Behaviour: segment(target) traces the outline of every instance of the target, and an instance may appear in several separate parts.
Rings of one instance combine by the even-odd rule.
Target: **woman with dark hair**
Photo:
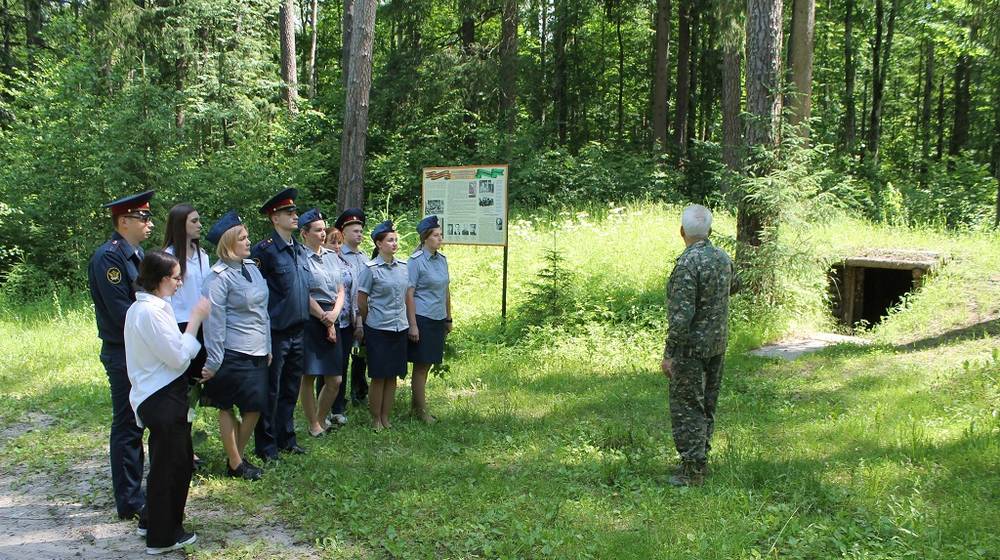
[[[200,245],[202,223],[198,212],[191,204],[177,204],[171,208],[168,214],[163,250],[175,256],[180,264],[183,282],[174,295],[169,299],[181,333],[186,330],[192,308],[200,300],[203,284],[209,273],[209,256]],[[203,347],[192,361],[185,373],[192,386],[200,380],[207,354]],[[204,344],[203,334],[200,329],[195,333],[199,343]],[[194,463],[196,469],[200,466],[201,460],[195,454]]]
[[[407,263],[394,257],[399,247],[397,234],[391,221],[385,221],[374,228],[371,234],[376,246],[373,258],[361,271],[358,284],[358,307],[364,323],[364,336],[367,344],[368,372],[372,381],[369,393],[369,408],[372,418],[372,427],[377,431],[391,427],[389,419],[395,393],[397,378],[405,377],[407,369],[407,353],[408,309],[412,307],[412,298],[407,293],[408,278]]]
[[[416,227],[422,243],[408,260],[408,298],[413,299],[413,306],[409,308],[409,334],[408,361],[413,363],[411,384],[412,394],[412,414],[425,423],[433,423],[437,419],[429,413],[426,406],[426,383],[431,364],[441,364],[443,357],[445,338],[452,328],[449,269],[446,258],[439,250],[443,244],[443,231],[435,214],[424,218]]]
[[[339,343],[341,348],[342,380],[338,393],[333,404],[332,412],[327,421],[339,425],[345,425],[348,420],[346,414],[346,388],[348,377],[348,367],[352,351],[360,345],[355,336],[356,326],[358,322],[356,274],[351,264],[342,253],[345,237],[343,232],[335,226],[327,228],[324,246],[333,251],[340,266],[345,295],[344,303],[337,321]]]
[[[325,421],[339,390],[342,378],[342,355],[337,324],[345,298],[341,268],[336,253],[322,245],[326,239],[326,227],[323,215],[315,208],[303,213],[299,219],[300,237],[306,248],[307,261],[312,277],[309,287],[309,295],[317,302],[319,309],[315,310],[304,328],[303,339],[303,374],[300,387],[300,399],[309,427],[310,436],[317,437],[324,435],[330,427]],[[316,379],[321,377],[324,381],[317,404],[315,390]],[[329,326],[324,324],[323,317],[329,318]]]
[[[148,519],[146,541],[148,554],[158,554],[179,549],[196,541],[196,535],[185,531],[182,523],[193,467],[193,451],[188,413],[188,382],[184,372],[201,347],[194,335],[209,312],[209,302],[202,298],[190,308],[186,330],[183,334],[177,330],[174,314],[166,299],[173,296],[183,281],[180,264],[174,256],[162,251],[152,251],[146,254],[138,270],[136,300],[126,314],[124,333],[127,370],[131,387],[129,398],[139,425],[149,428],[149,445],[150,468],[147,481],[147,506]]]

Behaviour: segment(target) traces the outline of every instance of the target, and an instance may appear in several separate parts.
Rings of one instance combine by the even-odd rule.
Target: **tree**
[[[892,0],[887,25],[884,21],[884,0],[876,0],[876,22],[875,35],[872,54],[872,100],[868,128],[866,151],[873,165],[877,168],[879,155],[885,87],[897,13],[900,0]],[[886,30],[883,43],[882,25],[886,25]]]
[[[555,17],[553,34],[554,52],[553,71],[554,75],[553,94],[553,107],[558,141],[560,145],[565,145],[568,138],[568,94],[567,90],[568,72],[567,53],[566,49],[571,25],[569,4],[571,0],[554,0]]]
[[[346,95],[343,137],[341,147],[341,154],[338,202],[340,208],[362,207],[364,202],[364,175],[370,90],[372,81],[372,58],[377,0],[354,0],[352,23],[348,85]]]
[[[933,88],[935,64],[935,51],[933,39],[929,36],[925,36],[923,45],[924,67],[921,101],[921,114],[919,124],[921,148],[921,158],[920,171],[921,183],[926,183],[926,176],[928,169],[928,161],[930,157],[931,120],[933,103]]]
[[[341,67],[342,81],[346,91],[349,83],[350,53],[352,28],[353,28],[353,19],[354,0],[344,0],[343,6],[342,23],[342,40]]]
[[[950,156],[954,157],[959,155],[968,141],[970,124],[969,119],[971,100],[970,88],[972,76],[972,57],[968,47],[964,47],[956,62],[953,83],[953,98],[954,110],[952,124],[952,133],[950,139],[948,152]],[[969,30],[969,43],[975,42],[976,28],[973,24]]]
[[[792,29],[789,44],[789,56],[792,79],[792,89],[790,101],[791,106],[790,123],[798,127],[799,132],[804,138],[809,136],[809,121],[811,110],[814,32],[815,22],[815,0],[793,0]]]
[[[659,150],[664,150],[667,144],[668,98],[668,65],[670,38],[670,26],[671,4],[670,0],[656,0],[655,29],[654,81],[652,107],[653,113],[653,134],[655,147]]]
[[[310,14],[310,47],[308,61],[308,95],[310,99],[315,99],[316,95],[316,63],[318,43],[318,0],[312,0]]]
[[[676,72],[676,80],[677,88],[674,119],[673,141],[675,154],[679,157],[683,157],[686,151],[689,131],[687,129],[690,96],[691,26],[691,0],[680,0],[678,10],[678,52]]]
[[[731,171],[741,171],[741,149],[743,140],[740,120],[741,94],[741,60],[744,47],[744,36],[742,10],[743,3],[736,0],[724,0],[719,2],[720,38],[722,49],[722,118],[723,140],[723,161]]]
[[[516,119],[517,113],[516,105],[518,69],[517,65],[518,45],[518,0],[503,0],[500,52],[500,95],[500,106],[501,126],[506,134],[505,142],[507,147],[508,157],[516,130],[517,123]]]
[[[770,172],[770,160],[780,141],[780,121],[782,102],[780,91],[782,27],[782,0],[748,0],[747,38],[747,72],[746,83],[748,120],[746,126],[745,141],[753,156],[746,172],[752,177],[760,177]],[[762,208],[744,197],[739,203],[737,221],[737,238],[742,244],[755,247],[760,245],[767,218]]]
[[[295,39],[294,5],[293,0],[283,0],[279,8],[279,30],[281,61],[282,97],[286,104],[288,111],[293,115],[298,112],[297,103],[297,88],[298,84]]]
[[[857,125],[855,99],[856,65],[854,58],[853,41],[853,16],[854,0],[845,0],[844,35],[844,90],[843,99],[844,113],[841,138],[844,152],[852,155],[854,151],[856,129]]]

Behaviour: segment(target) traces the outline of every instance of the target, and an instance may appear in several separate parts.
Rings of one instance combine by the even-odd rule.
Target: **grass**
[[[430,401],[442,422],[429,428],[406,418],[408,388],[397,394],[395,429],[378,435],[366,430],[363,411],[352,411],[350,425],[328,438],[307,441],[309,455],[284,459],[255,484],[223,479],[223,457],[212,415],[202,411],[195,426],[210,435],[196,450],[212,465],[193,490],[193,496],[235,511],[264,511],[294,528],[299,539],[326,558],[1000,558],[1000,357],[993,320],[1000,309],[1000,283],[994,279],[1000,259],[997,236],[886,228],[849,220],[784,233],[805,258],[782,275],[792,294],[780,316],[758,316],[740,300],[734,304],[734,332],[723,385],[711,480],[701,489],[674,490],[664,483],[675,454],[670,436],[666,384],[657,368],[664,333],[663,285],[681,243],[677,236],[678,208],[647,205],[587,214],[562,213],[541,222],[515,220],[511,234],[510,315],[506,328],[500,326],[500,248],[449,247],[456,328],[450,343],[447,373],[430,381]],[[105,446],[111,406],[88,307],[64,304],[58,316],[33,308],[6,309],[0,328],[0,422],[9,426],[31,410],[55,416],[52,426],[23,434],[0,448],[0,465],[59,470]],[[863,246],[934,249],[948,253],[950,262],[870,333],[871,347],[837,347],[788,363],[749,356],[745,351],[788,330],[830,328],[822,300],[826,266],[835,258]],[[543,252],[555,242],[573,273],[573,307],[551,321],[528,315],[531,281],[544,265]],[[195,517],[192,528],[211,531],[194,558],[264,558],[275,553],[261,542],[222,547],[211,535],[225,534],[225,527],[200,527]],[[721,215],[715,228],[720,236],[733,235],[733,220]]]

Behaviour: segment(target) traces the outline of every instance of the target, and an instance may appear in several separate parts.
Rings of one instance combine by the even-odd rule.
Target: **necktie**
[[[248,270],[245,265],[246,264],[241,264],[241,272],[243,276],[247,281],[252,283],[252,278]]]

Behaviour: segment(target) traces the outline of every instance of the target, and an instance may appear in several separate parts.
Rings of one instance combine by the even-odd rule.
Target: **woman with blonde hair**
[[[216,244],[219,261],[213,265],[203,291],[211,303],[211,312],[204,326],[207,357],[202,376],[208,379],[202,395],[205,403],[218,409],[221,438],[227,457],[227,476],[258,481],[263,471],[244,458],[244,449],[267,402],[267,370],[271,357],[269,353],[271,348],[267,284],[253,261],[249,259],[250,243],[247,230],[236,212],[231,210],[214,225],[207,236],[208,241]],[[234,406],[239,407],[240,419],[233,411]]]

